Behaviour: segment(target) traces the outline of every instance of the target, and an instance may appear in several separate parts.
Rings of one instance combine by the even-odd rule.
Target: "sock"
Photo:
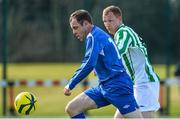
[[[82,111],[82,113],[76,115],[70,118],[74,119],[73,118],[85,119],[85,115]]]

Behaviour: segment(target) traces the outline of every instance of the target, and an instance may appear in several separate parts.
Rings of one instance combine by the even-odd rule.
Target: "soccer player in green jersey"
[[[142,40],[142,39],[134,30],[127,26],[123,24],[122,15],[121,9],[119,7],[115,6],[109,6],[103,10],[103,13],[102,18],[105,26],[107,30],[110,34],[114,35],[115,42],[117,46],[121,56],[123,63],[123,64],[131,78],[134,82],[134,94],[137,102],[139,106],[144,118],[153,118],[155,115],[155,113],[159,108],[160,107],[158,99],[159,97],[159,79],[155,72],[154,71],[152,66],[149,61],[145,44]],[[114,116],[114,118],[120,118],[121,116],[120,112],[117,110]]]

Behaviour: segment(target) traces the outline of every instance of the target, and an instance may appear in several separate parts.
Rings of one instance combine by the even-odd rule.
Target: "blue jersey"
[[[125,71],[124,67],[123,67],[121,59],[119,53],[115,44],[114,43],[113,39],[105,32],[98,27],[94,25],[90,33],[87,35],[86,40],[86,50],[84,58],[80,67],[75,73],[68,83],[67,87],[70,89],[72,89],[94,69],[95,69],[97,75],[100,83],[108,80],[115,76],[120,74],[120,73]]]

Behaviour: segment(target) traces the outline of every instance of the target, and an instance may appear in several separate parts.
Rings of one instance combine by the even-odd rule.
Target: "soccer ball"
[[[28,115],[32,113],[36,110],[37,104],[37,100],[36,98],[32,93],[28,92],[20,92],[22,93],[18,94],[16,98],[15,97],[14,105],[16,112],[17,112],[22,115]]]

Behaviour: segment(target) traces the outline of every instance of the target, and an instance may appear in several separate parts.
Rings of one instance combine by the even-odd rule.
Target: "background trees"
[[[8,2],[9,6],[8,11],[8,24],[9,44],[8,46],[9,50],[8,54],[8,58],[10,62],[72,62],[81,60],[84,49],[82,44],[73,37],[68,22],[69,16],[74,10],[79,9],[86,9],[92,14],[94,23],[101,27],[105,30],[101,18],[103,8],[109,5],[117,5],[122,8],[123,12],[124,23],[129,26],[133,28],[145,41],[147,45],[149,53],[150,58],[153,63],[165,63],[165,55],[166,53],[165,48],[165,44],[167,25],[167,9],[166,5],[165,0],[135,0],[131,1],[123,0],[9,0]],[[169,40],[170,45],[169,49],[171,52],[171,59],[172,63],[176,63],[180,57],[180,33],[179,35],[180,27],[180,17],[179,13],[180,9],[180,0],[169,0],[171,5],[170,18],[170,25],[171,37]],[[2,1],[0,1],[0,27],[2,24]],[[2,27],[1,26],[0,32],[0,37],[2,40]],[[0,39],[0,48],[3,41]]]

